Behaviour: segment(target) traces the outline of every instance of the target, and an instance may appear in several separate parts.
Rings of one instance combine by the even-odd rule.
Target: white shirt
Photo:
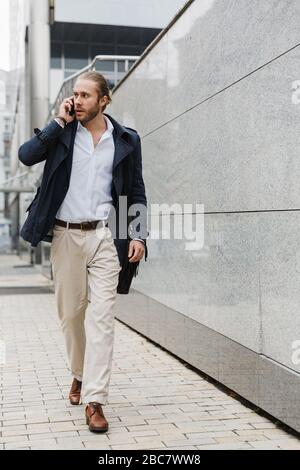
[[[66,195],[59,209],[56,214],[56,218],[69,222],[76,223],[86,221],[108,219],[110,210],[113,205],[113,201],[111,193],[113,164],[115,148],[113,134],[114,127],[111,121],[103,114],[107,126],[106,130],[102,135],[95,148],[91,133],[78,121],[77,129],[74,144],[73,157],[69,187]],[[136,241],[140,238],[132,238]]]
[[[66,195],[56,215],[57,218],[69,222],[79,222],[104,219],[108,219],[110,209],[113,204],[111,192],[113,163],[115,147],[112,133],[114,129],[112,122],[104,114],[103,116],[107,124],[107,130],[102,134],[101,138],[95,148],[93,141],[92,135],[78,120],[78,125],[74,142],[73,159],[69,187]]]

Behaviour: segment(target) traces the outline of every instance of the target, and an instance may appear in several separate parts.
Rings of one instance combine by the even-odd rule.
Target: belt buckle
[[[81,229],[82,230],[88,230],[89,228],[89,222],[82,222],[80,223]],[[82,228],[85,227],[87,228]]]

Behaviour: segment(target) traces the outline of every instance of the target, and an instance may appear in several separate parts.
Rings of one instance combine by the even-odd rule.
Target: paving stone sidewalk
[[[102,450],[145,449],[201,449],[300,449],[300,439],[265,417],[258,414],[205,379],[178,360],[117,320],[115,334],[113,369],[110,388],[109,403],[103,408],[110,425],[108,433],[96,434],[89,432],[84,420],[84,405],[76,407],[69,405],[67,398],[71,380],[66,357],[64,343],[58,322],[52,285],[36,268],[28,266],[15,255],[1,255],[0,260],[0,339],[6,343],[6,363],[0,367],[1,371],[0,417],[1,423],[0,449],[97,449]]]

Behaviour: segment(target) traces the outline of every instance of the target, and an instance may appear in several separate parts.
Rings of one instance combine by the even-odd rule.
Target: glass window
[[[127,45],[124,45],[118,44],[117,46],[117,50],[116,54],[119,55],[133,55],[140,56],[144,49],[142,46]]]
[[[118,72],[125,72],[125,61],[118,61]]]
[[[117,37],[117,43],[120,44],[138,45],[140,43],[141,29],[143,28],[133,27],[128,27],[122,26],[117,29],[116,33]]]
[[[65,70],[64,73],[64,77],[65,79],[77,72],[79,71],[77,70]]]
[[[135,62],[135,60],[129,60],[128,63],[128,67],[131,68]]]
[[[62,52],[62,45],[58,43],[51,43],[51,56],[50,67],[54,69],[58,69],[62,68],[62,62],[61,58]]]
[[[91,48],[91,59],[94,59],[95,56],[100,55],[113,55],[115,54],[114,49],[114,45],[112,44],[101,44],[97,45],[92,45]]]
[[[96,65],[96,70],[99,71],[114,71],[114,67],[115,61],[111,60],[101,60],[97,61],[95,65]]]
[[[115,81],[111,79],[109,79],[107,80],[110,91],[115,85]]]
[[[65,69],[76,69],[78,70],[88,65],[89,55],[88,48],[88,44],[65,44],[64,48],[65,60]]]

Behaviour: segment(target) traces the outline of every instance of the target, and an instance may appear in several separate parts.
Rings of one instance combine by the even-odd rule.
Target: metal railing
[[[76,80],[79,75],[87,71],[95,70],[103,74],[109,81],[114,82],[114,86],[125,76],[130,69],[130,63],[136,61],[140,56],[109,55],[97,55],[89,65],[71,75],[64,80],[58,93],[57,97],[50,110],[47,121],[48,123],[58,113],[58,109],[60,104],[64,98],[73,94],[73,88]],[[124,71],[116,71],[118,67],[114,66],[113,72],[105,70],[101,66],[101,61],[111,61],[115,64],[117,62],[124,62]]]
[[[38,177],[34,172],[30,171],[24,171],[26,172],[18,173],[14,176],[7,179],[0,183],[0,192],[8,193],[15,192],[28,192],[30,193],[35,191],[38,184]]]
[[[65,79],[62,84],[53,105],[50,108],[46,124],[50,122],[58,112],[59,105],[65,97],[73,95],[73,88],[76,80],[79,75],[87,71],[96,70],[103,74],[110,82],[115,84],[125,76],[130,69],[131,63],[139,59],[139,56],[109,55],[97,55],[89,65],[81,69]],[[20,169],[18,170],[16,175],[0,183],[0,192],[35,192],[37,187],[41,180],[42,174],[41,169],[38,168],[19,173]],[[101,65],[101,61],[112,61],[114,64],[114,71],[105,71]],[[118,64],[115,63],[124,62],[124,71],[118,71]]]

